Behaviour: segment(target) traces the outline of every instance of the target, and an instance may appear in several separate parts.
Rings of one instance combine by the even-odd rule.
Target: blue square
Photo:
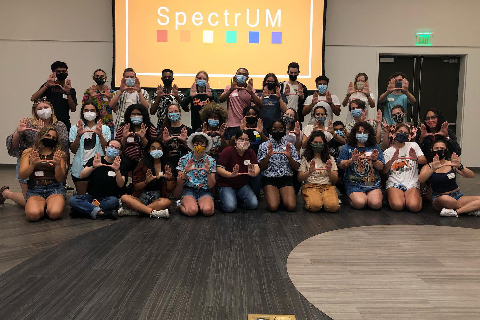
[[[282,32],[271,32],[271,43],[274,44],[281,44],[282,42]]]
[[[249,31],[249,43],[259,43],[259,32],[257,31]]]

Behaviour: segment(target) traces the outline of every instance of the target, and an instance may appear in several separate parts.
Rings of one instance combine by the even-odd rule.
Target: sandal
[[[10,188],[7,186],[2,186],[4,187],[0,188],[0,204],[3,204],[5,202],[6,198],[3,197],[3,192],[8,189]]]

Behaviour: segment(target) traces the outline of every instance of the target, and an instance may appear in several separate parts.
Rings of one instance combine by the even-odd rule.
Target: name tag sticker
[[[134,143],[135,141],[134,137],[128,137],[127,139],[127,143]]]
[[[365,151],[365,156],[367,156],[368,157],[372,155],[372,151],[367,151],[366,153]]]
[[[452,172],[452,173],[447,174],[448,179],[454,179],[455,177],[455,173]]]
[[[390,97],[386,99],[390,102],[393,102],[394,100],[394,98]]]
[[[108,171],[108,176],[111,177],[115,177],[116,175],[117,174],[113,171]]]
[[[236,92],[234,92],[230,95],[233,97],[238,97],[238,93]]]
[[[109,101],[107,97],[105,97],[104,96],[103,101],[108,102]]]
[[[68,96],[65,94],[63,94],[63,99],[68,99]]]
[[[158,175],[159,176],[163,176],[164,175],[163,172],[159,172]]]
[[[244,163],[244,165],[250,165],[251,161],[250,163],[250,160],[245,160]]]
[[[45,175],[43,171],[35,171],[35,176],[38,177],[43,177]]]

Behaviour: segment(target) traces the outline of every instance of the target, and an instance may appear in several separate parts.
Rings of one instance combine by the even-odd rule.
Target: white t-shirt
[[[406,142],[404,146],[399,149],[399,159],[393,162],[389,172],[389,176],[386,185],[386,189],[393,187],[400,188],[398,189],[406,188],[407,190],[413,188],[419,188],[420,184],[418,180],[418,166],[417,161],[409,160],[409,151],[411,147],[415,150],[417,157],[423,156],[424,155],[419,145],[415,142]],[[386,163],[391,160],[396,150],[395,147],[390,147],[384,151],[385,164]]]
[[[354,92],[349,98],[349,102],[355,99],[358,99],[364,101],[366,104],[367,110],[367,114],[370,109],[370,105],[369,104],[368,99],[365,94],[364,94],[360,92]],[[348,105],[344,108],[347,110],[347,114],[346,123],[348,123],[354,120],[353,117],[348,109]],[[371,99],[372,98],[375,102],[375,100],[373,92],[370,92]],[[376,109],[375,112],[376,114]]]
[[[316,106],[323,106],[326,110],[327,114],[325,124],[325,126],[328,126],[328,121],[334,120],[333,119],[333,113],[330,106],[326,101],[326,96],[318,96],[319,100],[317,104],[312,108],[311,115],[310,123],[314,123],[315,119],[313,112],[314,111]],[[304,106],[310,105],[312,103],[313,99],[313,95],[309,95],[306,99],[304,103]],[[331,95],[332,99],[332,103],[335,105],[339,105],[341,104],[337,96],[335,95]]]
[[[303,134],[308,137],[312,134],[313,128],[314,127],[312,124],[308,124],[310,125],[305,126],[303,130]],[[325,130],[323,130],[323,132],[328,143],[333,137],[333,135],[329,132]]]
[[[318,169],[310,175],[305,182],[311,184],[315,184],[322,185],[327,184],[331,185],[332,184],[328,173],[325,169],[326,165],[321,159],[314,158],[315,162],[315,168]],[[300,172],[308,172],[310,164],[305,157],[302,157],[301,162],[299,169]],[[332,171],[336,171],[338,170],[335,159],[330,155],[330,159],[332,163]]]
[[[281,93],[285,93],[285,90],[288,85],[290,88],[290,93],[287,97],[286,95],[287,101],[287,108],[291,108],[296,111],[298,111],[298,103],[299,97],[297,93],[298,89],[298,84],[292,85],[291,83],[290,85],[288,81],[285,81],[284,84],[284,91]]]

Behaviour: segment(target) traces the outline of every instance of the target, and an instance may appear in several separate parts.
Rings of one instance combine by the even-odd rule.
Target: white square
[[[203,43],[213,43],[213,31],[211,30],[203,30]]]

